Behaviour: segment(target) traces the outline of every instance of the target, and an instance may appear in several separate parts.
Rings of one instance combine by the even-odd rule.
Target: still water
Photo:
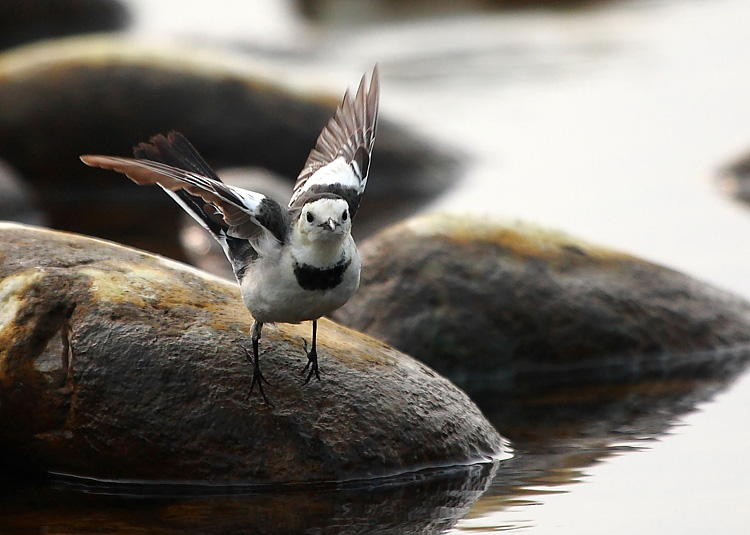
[[[293,81],[312,77],[335,93],[379,62],[382,75],[382,111],[465,156],[465,176],[427,210],[475,213],[534,222],[661,263],[750,299],[750,212],[722,197],[712,180],[718,168],[750,146],[750,0],[622,2],[564,11],[453,13],[436,18],[390,17],[386,9],[358,17],[355,6],[310,25],[286,2],[180,2],[132,0],[137,16],[135,32],[151,37],[185,36],[234,47]],[[399,531],[494,533],[507,530],[529,533],[747,533],[750,528],[750,465],[745,451],[750,439],[745,410],[750,403],[750,375],[731,380],[687,385],[657,385],[624,395],[601,411],[588,411],[571,425],[561,416],[554,434],[516,441],[516,457],[495,467],[491,481],[469,485],[471,500],[449,507],[437,499],[433,506],[446,508],[444,521],[400,525]],[[230,501],[194,509],[195,516],[231,516],[249,505],[241,499],[237,510]],[[448,495],[441,486],[415,485],[409,497]],[[358,496],[351,507],[383,507]],[[503,434],[506,420],[489,416]],[[287,507],[304,498],[300,495],[283,500]],[[384,499],[399,505],[398,499],[381,490]],[[276,504],[263,513],[269,515],[282,505]]]
[[[614,3],[585,10],[453,16],[437,20],[337,28],[316,35],[321,64],[342,82],[377,59],[384,70],[383,110],[448,145],[459,148],[471,158],[465,178],[429,210],[476,213],[535,222],[641,256],[750,298],[750,212],[721,196],[712,180],[718,168],[750,147],[750,1],[728,0],[713,2],[678,1]],[[603,425],[592,432],[547,444],[542,451],[519,449],[516,459],[500,467],[490,488],[452,531],[478,533],[512,530],[533,533],[747,533],[750,528],[750,464],[745,450],[750,438],[745,412],[750,403],[750,377],[744,376],[723,390],[692,403],[639,407],[641,416]]]

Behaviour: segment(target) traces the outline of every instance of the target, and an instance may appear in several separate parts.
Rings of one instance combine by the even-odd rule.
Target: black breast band
[[[342,259],[332,267],[328,268],[319,268],[294,261],[294,273],[297,281],[302,288],[309,291],[322,290],[326,290],[334,288],[342,282],[345,272],[351,263],[351,259]]]

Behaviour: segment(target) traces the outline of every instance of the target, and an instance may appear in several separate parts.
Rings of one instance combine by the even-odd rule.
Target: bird
[[[291,197],[286,207],[260,193],[225,184],[184,136],[175,131],[155,136],[133,148],[133,158],[101,155],[82,155],[80,159],[85,165],[120,172],[139,185],[158,185],[219,242],[231,265],[240,289],[243,302],[254,319],[250,332],[253,354],[243,345],[246,357],[254,367],[249,396],[256,385],[265,403],[271,405],[262,385],[271,385],[261,372],[259,346],[264,324],[312,322],[311,348],[304,339],[304,350],[308,360],[302,372],[307,374],[303,384],[308,384],[313,376],[320,380],[317,350],[317,320],[346,304],[359,287],[361,262],[351,231],[367,182],[377,127],[379,102],[379,74],[377,64],[371,73],[369,89],[364,74],[353,98],[348,88],[333,116],[323,128],[295,183]]]

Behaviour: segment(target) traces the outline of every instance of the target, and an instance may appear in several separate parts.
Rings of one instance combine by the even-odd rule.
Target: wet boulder
[[[182,131],[213,168],[260,167],[271,170],[292,186],[317,138],[339,104],[345,86],[333,92],[320,90],[324,79],[293,83],[288,74],[247,56],[177,43],[158,46],[131,39],[97,36],[53,41],[20,48],[0,55],[0,154],[34,189],[51,227],[107,238],[184,260],[186,256],[179,246],[179,207],[157,188],[141,188],[109,172],[85,167],[77,158],[82,154],[105,154],[131,156],[132,147],[158,133]],[[455,157],[388,118],[388,109],[383,109],[365,202],[358,214],[357,232],[371,231],[393,221],[438,195],[455,181]]]
[[[322,379],[303,386],[303,339],[310,337],[310,324],[268,326],[260,343],[264,374],[273,385],[265,388],[273,406],[266,405],[256,391],[249,394],[252,369],[245,356],[251,317],[242,304],[236,285],[164,258],[98,240],[4,222],[0,226],[0,428],[0,456],[15,465],[26,464],[57,473],[108,480],[235,482],[258,484],[381,477],[426,468],[476,463],[504,454],[504,441],[463,392],[421,363],[376,340],[323,319],[319,324],[318,345]]]
[[[588,244],[566,235],[521,224],[506,224],[470,216],[429,215],[402,222],[373,236],[360,247],[363,267],[361,288],[348,304],[333,314],[335,320],[372,335],[422,360],[460,385],[489,413],[509,408],[509,399],[523,399],[539,408],[563,400],[593,403],[634,393],[648,381],[668,379],[680,391],[691,381],[732,375],[744,366],[750,354],[750,303],[677,272],[614,250]]]

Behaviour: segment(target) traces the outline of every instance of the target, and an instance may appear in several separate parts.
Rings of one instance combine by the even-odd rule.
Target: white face
[[[314,239],[329,239],[340,238],[349,233],[351,229],[351,220],[347,202],[342,199],[322,198],[304,205],[299,220],[299,230]]]

